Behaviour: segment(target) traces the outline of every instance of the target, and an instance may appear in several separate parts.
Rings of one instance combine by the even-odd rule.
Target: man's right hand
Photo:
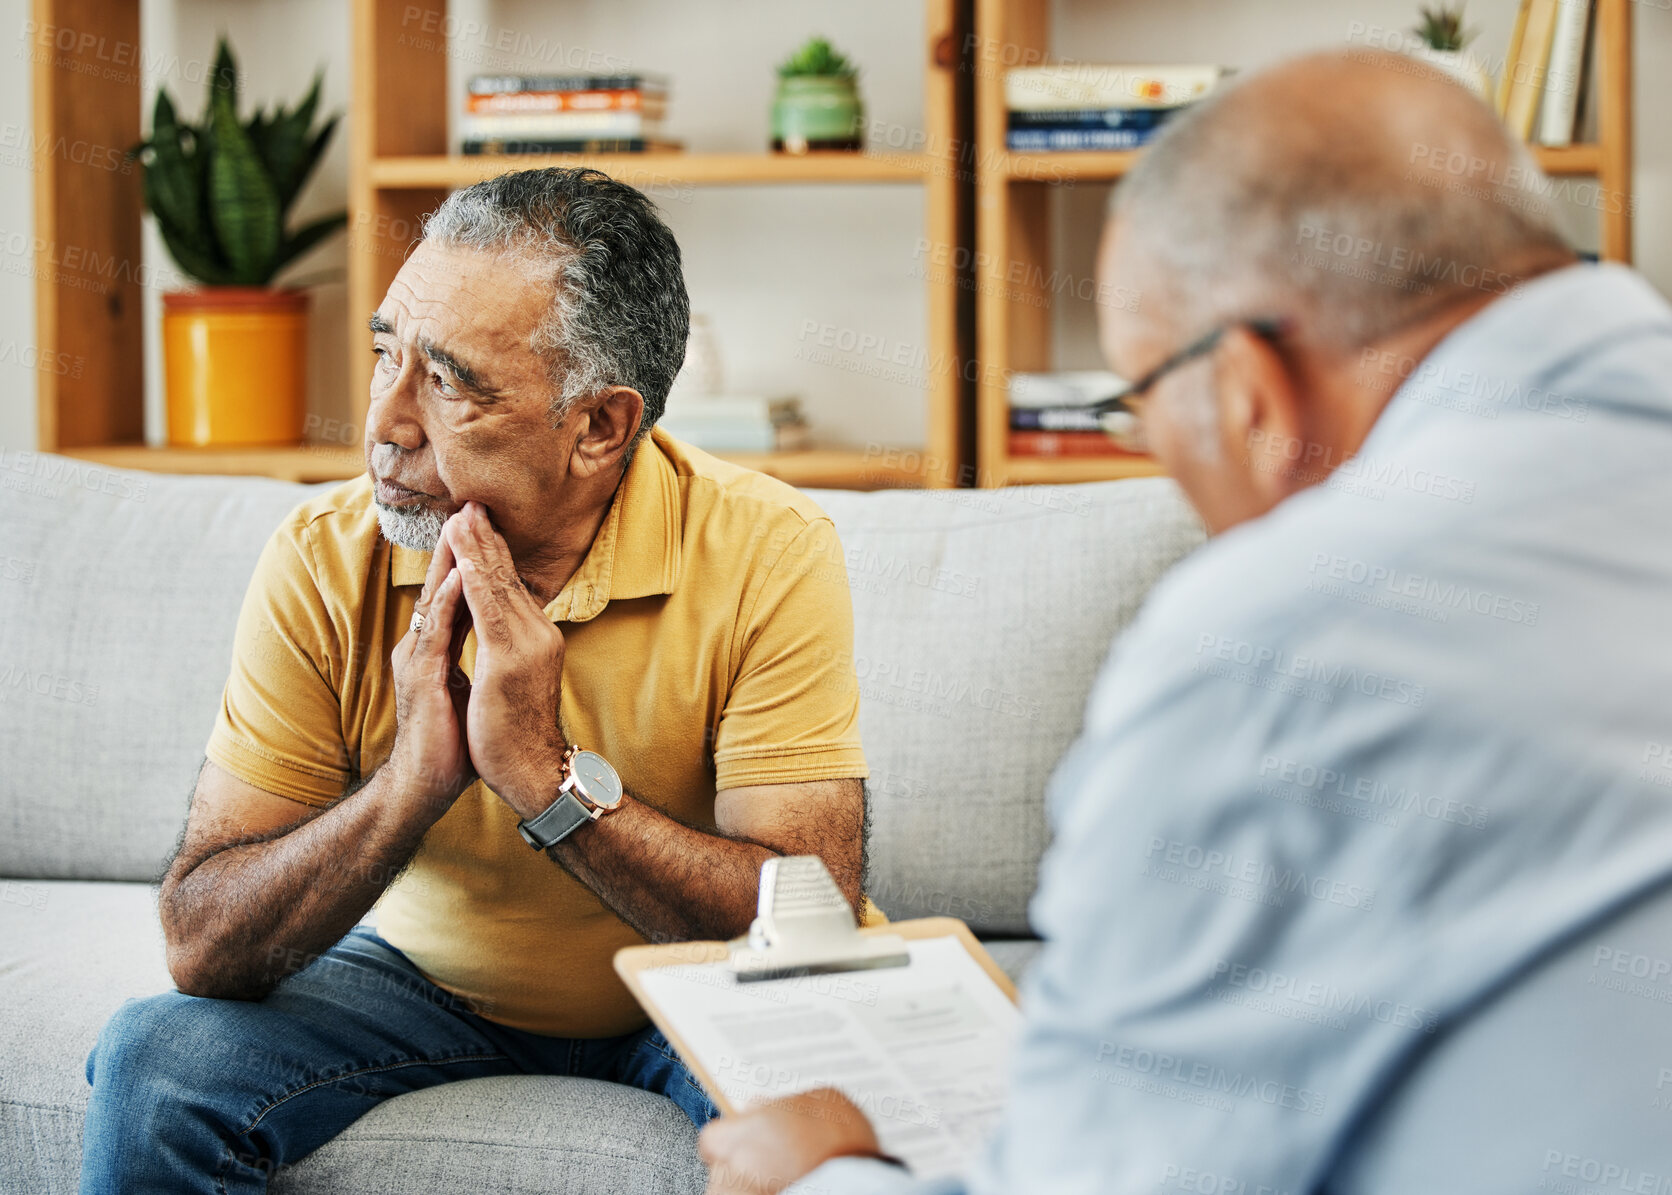
[[[408,630],[391,654],[396,700],[397,732],[389,763],[397,769],[400,791],[428,808],[432,819],[439,818],[476,778],[466,741],[465,722],[471,684],[458,663],[471,624],[451,546],[443,535],[434,551],[415,611],[425,617],[421,631]]]

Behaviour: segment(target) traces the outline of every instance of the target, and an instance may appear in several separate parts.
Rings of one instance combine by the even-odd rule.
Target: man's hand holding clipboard
[[[700,1149],[712,1168],[710,1192],[776,1192],[832,1156],[886,1157],[924,1178],[962,1173],[999,1115],[1008,1054],[1020,1025],[1014,987],[961,921],[933,918],[861,929],[817,857],[770,859],[763,867],[759,915],[746,940],[627,948],[616,955],[616,970],[726,1116],[705,1130]]]

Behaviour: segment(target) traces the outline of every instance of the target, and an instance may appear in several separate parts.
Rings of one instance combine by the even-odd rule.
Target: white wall
[[[824,440],[921,442],[923,402],[919,379],[910,367],[882,377],[852,371],[867,359],[839,355],[841,367],[808,357],[825,325],[882,339],[885,355],[923,345],[924,311],[915,245],[923,223],[919,187],[663,189],[657,198],[684,249],[694,310],[711,316],[732,390],[802,394]],[[825,33],[859,62],[868,114],[879,130],[921,128],[921,7],[896,0],[612,0],[454,0],[453,15],[483,30],[452,49],[454,94],[473,71],[607,62],[671,75],[670,133],[698,151],[764,149],[774,64],[809,33]],[[1418,7],[1408,0],[1053,0],[1054,51],[1073,59],[1221,61],[1247,70],[1308,47],[1344,44],[1353,20],[1403,27]],[[203,73],[219,31],[227,31],[241,60],[246,98],[295,100],[318,65],[326,68],[325,105],[344,109],[351,85],[346,0],[143,0],[146,47],[173,47],[147,75],[147,97],[162,82],[188,114],[200,111]],[[31,122],[22,31],[30,0],[0,0],[0,46],[10,45],[14,70],[0,70],[0,427],[0,448],[34,445],[34,374],[4,342],[33,343],[33,289],[27,257],[3,252],[7,237],[32,235],[32,174],[25,155],[5,151],[7,129],[26,134]],[[1637,2],[1637,256],[1640,267],[1664,293],[1672,289],[1672,119],[1672,0]],[[310,410],[327,418],[347,415],[346,353],[364,351],[345,331],[344,245],[340,236],[298,267],[297,274],[336,273],[314,290]],[[1058,266],[1082,273],[1089,265],[1105,188],[1087,186],[1058,195]],[[348,138],[340,131],[319,173],[299,204],[302,219],[345,203]],[[1063,305],[1056,315],[1057,360],[1064,366],[1096,364],[1089,306]],[[1471,0],[1468,17],[1483,28],[1477,47],[1491,60],[1502,54],[1515,0]],[[148,354],[150,424],[159,431],[157,352]],[[164,277],[172,273],[152,233],[147,239],[147,263]],[[1574,213],[1574,235],[1594,238],[1589,213]]]

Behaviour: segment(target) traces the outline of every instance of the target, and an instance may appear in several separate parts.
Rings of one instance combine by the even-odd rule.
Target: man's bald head
[[[1173,121],[1118,188],[1100,263],[1103,285],[1140,294],[1138,312],[1100,311],[1103,348],[1114,370],[1137,379],[1192,342],[1209,345],[1133,398],[1154,455],[1180,483],[1212,531],[1258,517],[1355,454],[1405,374],[1365,366],[1365,361],[1419,361],[1453,328],[1527,278],[1571,263],[1575,257],[1555,229],[1539,171],[1489,108],[1444,75],[1413,59],[1374,50],[1302,57],[1231,86]]]
[[[1452,79],[1415,59],[1382,51],[1356,50],[1305,56],[1234,84],[1177,119],[1116,190],[1113,212],[1119,231],[1117,270],[1124,283],[1140,288],[1145,310],[1183,333],[1242,315],[1289,316],[1315,340],[1348,349],[1363,344],[1468,294],[1500,293],[1528,274],[1571,260],[1530,156],[1486,105]]]

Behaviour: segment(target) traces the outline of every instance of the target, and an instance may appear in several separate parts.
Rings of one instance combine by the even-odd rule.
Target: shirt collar
[[[1506,293],[1452,330],[1404,381],[1374,425],[1360,452],[1371,456],[1391,449],[1393,441],[1431,425],[1433,406],[1421,400],[1425,388],[1450,387],[1469,395],[1489,381],[1496,392],[1540,384],[1608,343],[1646,333],[1672,334],[1672,314],[1665,299],[1637,272],[1618,264],[1582,262],[1547,273]],[[1608,396],[1588,392],[1582,397],[1594,404],[1606,401]]]
[[[655,429],[639,445],[595,539],[579,568],[544,611],[553,621],[582,622],[596,617],[611,600],[671,594],[679,583],[682,559],[682,495],[675,468],[659,440],[663,433]],[[391,584],[398,586],[423,584],[432,554],[392,544]]]
[[[1464,322],[1436,347],[1435,354],[1479,356],[1483,349],[1524,376],[1540,375],[1594,348],[1598,342],[1655,328],[1665,333],[1669,326],[1667,303],[1639,273],[1619,264],[1582,262],[1549,272],[1509,291]]]

